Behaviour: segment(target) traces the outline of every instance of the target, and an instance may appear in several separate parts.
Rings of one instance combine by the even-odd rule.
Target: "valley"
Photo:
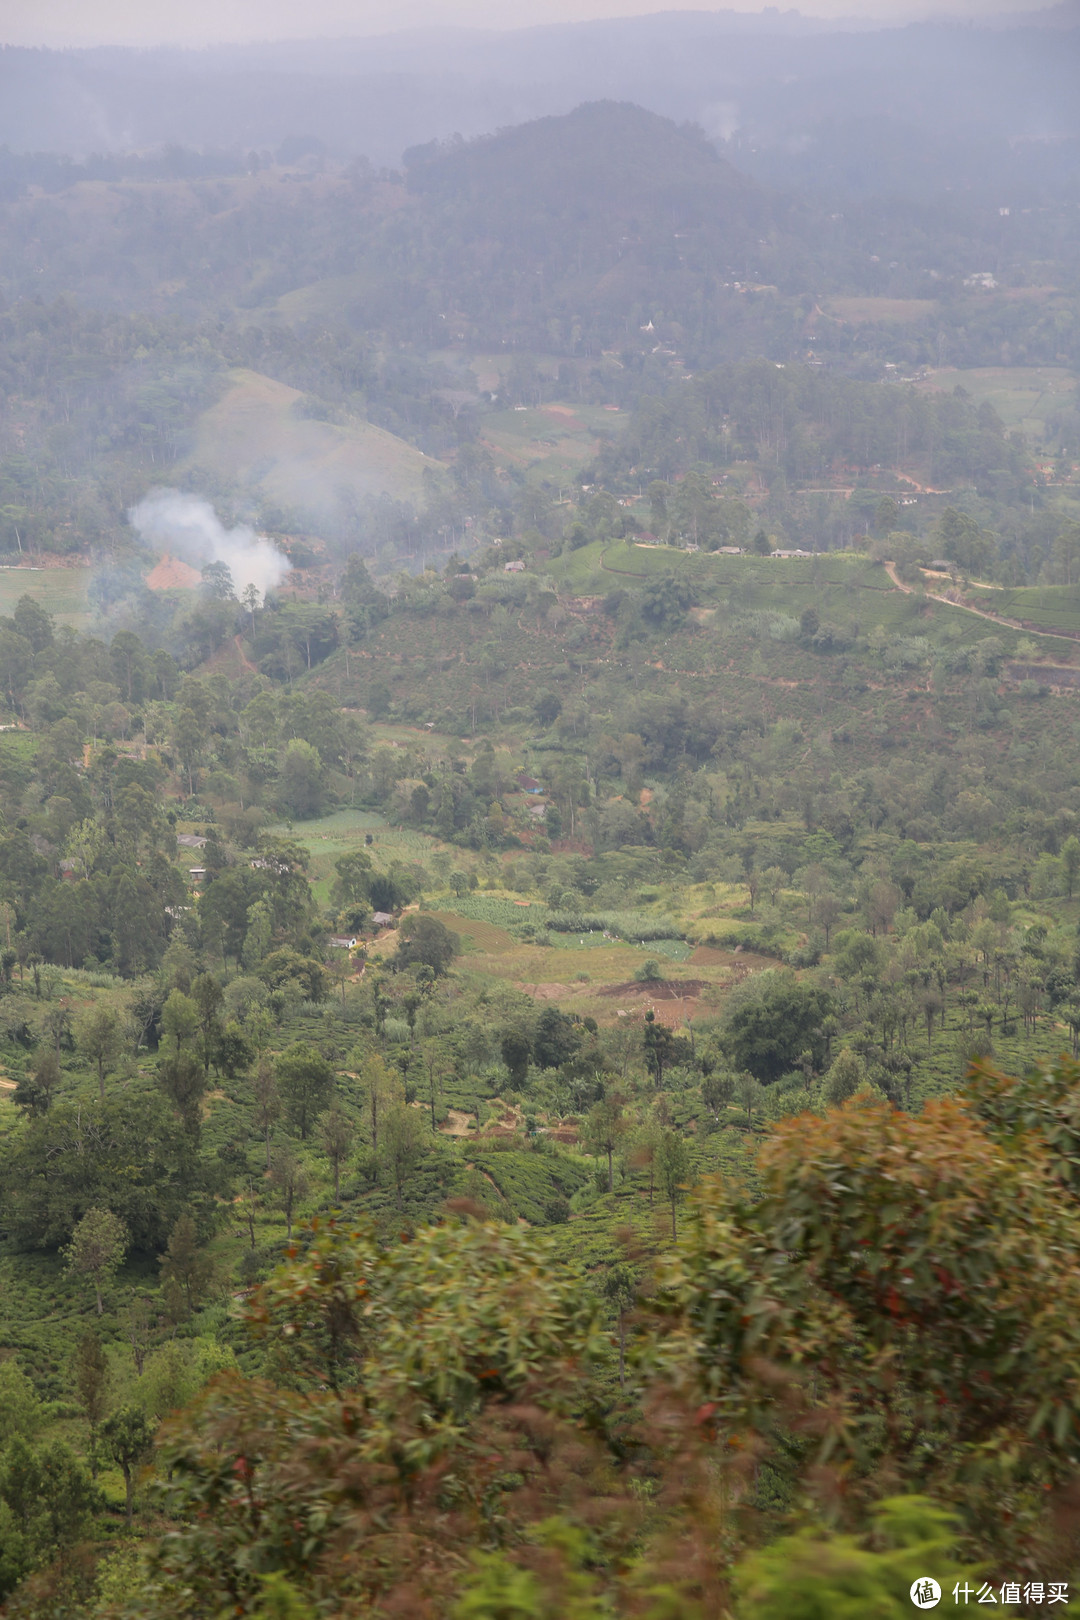
[[[923,1581],[1029,1616],[1075,1591],[1080,1384],[1080,311],[1075,29],[1063,6],[1038,17],[836,24],[790,12],[686,14],[350,39],[0,50],[0,1096],[0,1612],[6,1620],[684,1620],[802,1620],[907,1613]]]

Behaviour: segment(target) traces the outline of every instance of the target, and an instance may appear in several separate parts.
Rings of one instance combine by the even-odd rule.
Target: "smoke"
[[[244,524],[227,530],[208,501],[167,487],[153,492],[127,513],[131,524],[145,545],[171,554],[199,569],[211,562],[221,562],[228,566],[238,597],[249,584],[257,587],[261,598],[280,583],[292,566],[287,558],[267,539]]]
[[[739,109],[737,103],[729,101],[720,101],[704,107],[699,115],[699,119],[710,138],[726,142],[731,140],[739,129]]]

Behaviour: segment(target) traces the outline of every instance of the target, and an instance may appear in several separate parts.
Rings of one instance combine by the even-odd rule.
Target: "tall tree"
[[[138,1409],[129,1405],[123,1407],[109,1417],[103,1425],[102,1435],[106,1448],[121,1471],[125,1482],[125,1520],[130,1525],[133,1519],[135,1478],[139,1466],[149,1455],[153,1446],[153,1428],[147,1417]]]
[[[89,1458],[92,1477],[96,1477],[98,1465],[97,1442],[98,1429],[107,1412],[110,1377],[109,1364],[97,1332],[88,1331],[80,1337],[72,1358],[71,1371],[76,1398],[87,1420],[90,1440]]]
[[[333,1177],[335,1203],[340,1199],[340,1181],[341,1169],[352,1149],[355,1138],[355,1130],[352,1121],[338,1103],[321,1115],[319,1122],[318,1143],[330,1163]]]
[[[214,1268],[212,1259],[199,1245],[195,1222],[191,1214],[186,1211],[179,1216],[170,1233],[166,1249],[159,1262],[166,1301],[172,1320],[178,1321],[191,1316],[202,1300],[213,1278]]]
[[[278,1148],[270,1175],[271,1184],[277,1193],[278,1201],[287,1222],[287,1237],[291,1242],[293,1217],[296,1207],[307,1195],[309,1188],[309,1178],[305,1167],[292,1143],[287,1140]]]
[[[102,1290],[123,1261],[130,1241],[127,1225],[108,1208],[90,1208],[75,1227],[70,1243],[65,1251],[68,1271],[85,1275],[91,1279],[95,1294],[97,1315],[104,1314]]]
[[[273,1068],[268,1059],[263,1058],[259,1063],[253,1086],[254,1102],[252,1117],[253,1122],[263,1141],[265,1150],[265,1167],[268,1172],[271,1168],[271,1139],[274,1125],[281,1114],[281,1098]]]
[[[302,1138],[306,1138],[316,1116],[327,1106],[333,1091],[335,1080],[333,1069],[315,1046],[304,1042],[295,1042],[283,1052],[276,1062],[276,1076],[289,1119]]]
[[[123,1046],[123,1025],[120,1015],[115,1009],[103,1004],[95,1004],[76,1025],[76,1039],[78,1047],[97,1068],[100,1101],[105,1101],[105,1075],[115,1062]]]
[[[583,1134],[583,1142],[589,1151],[598,1156],[606,1154],[608,1190],[609,1194],[614,1193],[614,1155],[627,1129],[622,1097],[617,1093],[610,1093],[592,1107],[586,1119]]]
[[[374,1055],[361,1058],[360,1079],[366,1096],[369,1115],[372,1153],[377,1155],[379,1150],[379,1130],[383,1113],[397,1094],[398,1086],[389,1068],[382,1057]]]
[[[637,1299],[638,1285],[633,1268],[625,1262],[616,1262],[605,1269],[601,1292],[615,1313],[619,1355],[619,1377],[620,1389],[625,1388],[625,1357],[627,1321]]]
[[[689,1151],[685,1139],[671,1128],[665,1128],[661,1133],[657,1154],[657,1175],[671,1209],[672,1241],[677,1239],[677,1204],[686,1186],[690,1173]]]
[[[184,1129],[192,1140],[198,1140],[202,1119],[202,1104],[207,1084],[206,1072],[200,1060],[191,1051],[181,1051],[159,1060],[157,1073],[161,1089],[169,1099],[183,1124]]]
[[[1068,897],[1072,898],[1076,884],[1077,878],[1080,874],[1080,840],[1075,835],[1071,835],[1062,845],[1061,854],[1062,866],[1066,880]]]
[[[417,1110],[400,1101],[395,1101],[384,1112],[382,1128],[382,1149],[394,1187],[396,1203],[400,1211],[403,1207],[404,1188],[414,1168],[429,1150],[430,1141]]]

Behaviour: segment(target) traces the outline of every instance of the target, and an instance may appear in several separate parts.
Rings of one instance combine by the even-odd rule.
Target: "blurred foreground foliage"
[[[907,1613],[911,1580],[1025,1580],[1077,1569],[1076,1468],[1080,1451],[1080,1230],[1070,1174],[1080,1140],[1074,1122],[1080,1067],[1066,1060],[1022,1081],[976,1067],[960,1097],[905,1116],[862,1089],[838,1110],[781,1124],[761,1150],[761,1198],[711,1179],[696,1191],[677,1246],[647,1273],[633,1310],[622,1389],[602,1303],[603,1279],[559,1258],[551,1236],[489,1221],[462,1204],[438,1224],[381,1244],[373,1230],[314,1224],[244,1309],[264,1359],[257,1376],[227,1368],[162,1428],[156,1462],[161,1533],[131,1572],[122,1601],[98,1595],[97,1616],[264,1617],[454,1616],[456,1620],[748,1616],[795,1620]]]

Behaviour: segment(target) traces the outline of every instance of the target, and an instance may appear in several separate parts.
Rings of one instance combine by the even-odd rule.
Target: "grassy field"
[[[340,318],[350,304],[364,296],[371,288],[373,278],[362,271],[346,275],[325,278],[285,294],[278,298],[268,311],[287,324],[301,323],[311,320]]]
[[[689,578],[706,613],[702,628],[714,633],[722,627],[721,615],[708,616],[709,602],[737,604],[739,610],[782,613],[797,617],[808,605],[837,625],[867,629],[880,624],[886,631],[926,634],[927,622],[948,630],[953,644],[991,634],[992,626],[959,606],[919,599],[896,588],[882,566],[863,556],[838,553],[809,558],[776,559],[687,552],[676,548],[617,542],[606,545],[597,543],[554,559],[547,567],[563,587],[584,594],[604,594],[620,586],[637,588],[647,578],[670,573]],[[1080,591],[1058,587],[1007,590],[973,587],[972,595],[987,612],[1024,620],[1037,630],[1080,629]],[[992,627],[1010,653],[1025,632]],[[1046,641],[1039,649],[1061,660],[1063,650]]]
[[[508,981],[541,1003],[555,1002],[567,1012],[595,1018],[599,1024],[614,1024],[624,1017],[638,1017],[651,1005],[668,1025],[680,1026],[700,1012],[716,1011],[726,991],[750,972],[774,964],[715,948],[700,953],[680,941],[652,941],[643,945],[610,941],[601,930],[541,935],[541,944],[517,939],[499,925],[461,915],[448,898],[431,914],[463,939],[462,970]],[[638,976],[649,958],[661,962],[663,979],[642,982]],[[527,919],[531,912],[522,908],[518,915]]]
[[[1066,587],[1026,587],[1003,590],[973,588],[971,594],[986,610],[1051,631],[1056,630],[1080,636],[1080,586]]]
[[[833,297],[824,304],[826,312],[852,324],[860,324],[884,322],[914,322],[930,317],[938,307],[934,300],[906,299],[896,299],[880,297]]]
[[[1075,396],[1078,385],[1076,376],[1066,370],[1049,367],[993,367],[967,370],[946,369],[934,372],[918,386],[926,389],[949,391],[961,385],[978,405],[990,403],[1008,429],[1021,431],[1048,447],[1053,443],[1049,424],[1057,412]]]
[[[88,567],[75,566],[35,569],[28,567],[0,567],[0,615],[10,615],[20,597],[27,594],[59,622],[81,630],[89,625],[92,613],[86,594],[94,570]]]
[[[244,488],[290,508],[322,515],[337,504],[339,490],[357,499],[386,494],[402,500],[424,501],[424,468],[441,469],[441,465],[392,434],[356,417],[342,424],[304,417],[301,392],[254,371],[236,370],[225,393],[200,419],[192,462],[210,468]]]
[[[678,926],[690,932],[691,944],[679,938],[630,941],[634,919],[650,920],[646,912],[627,912],[619,929],[623,938],[608,938],[600,926],[573,932],[548,931],[553,915],[537,898],[527,902],[511,892],[473,891],[461,899],[428,886],[430,913],[462,939],[462,970],[510,983],[542,1002],[554,1001],[572,1012],[608,1025],[654,1005],[663,1021],[679,1026],[698,1013],[716,1011],[726,991],[749,974],[775,964],[752,953],[714,947],[693,947],[693,938],[740,933],[745,893],[738,887],[709,885],[683,894]],[[273,829],[300,842],[312,857],[309,872],[318,903],[328,906],[334,865],[341,854],[361,844],[380,870],[396,860],[421,863],[431,872],[432,858],[442,852],[466,870],[475,863],[473,855],[411,829],[391,826],[382,815],[366,810],[344,809],[322,819]],[[662,964],[662,980],[640,981],[642,966],[651,958]],[[537,944],[510,931],[523,922],[537,929]],[[665,891],[658,891],[657,907],[670,898]],[[373,834],[373,845],[362,844],[367,833]],[[393,953],[390,944],[380,954]]]
[[[533,409],[512,409],[489,412],[483,419],[483,439],[500,459],[545,479],[568,480],[592,460],[598,450],[598,431],[617,432],[627,419],[625,413],[606,410],[602,407],[552,403]]]
[[[343,855],[358,847],[366,850],[377,870],[386,870],[393,861],[424,862],[440,847],[437,841],[411,829],[393,826],[377,812],[345,807],[323,818],[290,825],[280,824],[271,830],[277,835],[289,837],[307,849],[311,858],[309,872],[317,901],[322,906],[330,905],[330,887],[334,877],[334,863]],[[369,847],[364,841],[367,834],[372,834],[373,842]]]
[[[462,939],[465,948],[491,955],[514,952],[518,947],[518,942],[503,929],[494,924],[464,917],[452,911],[436,911],[429,914]]]
[[[494,353],[467,351],[459,347],[434,349],[428,352],[428,361],[461,373],[463,387],[474,387],[482,392],[497,393],[515,360],[520,359],[531,361],[542,375],[553,378],[557,375],[558,362],[549,355],[519,351]]]

